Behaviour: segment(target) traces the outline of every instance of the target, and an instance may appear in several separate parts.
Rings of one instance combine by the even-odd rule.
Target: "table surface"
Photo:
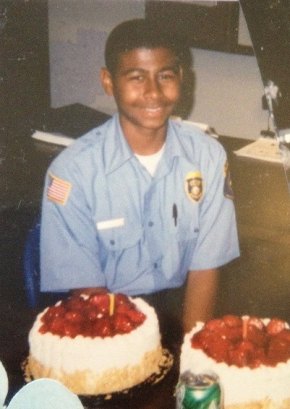
[[[290,198],[285,179],[282,165],[236,157],[232,151],[250,142],[228,137],[220,137],[220,141],[228,152],[234,190],[241,249],[241,257],[223,268],[216,315],[227,313],[259,315],[263,317],[276,315],[290,321],[290,306],[289,302],[290,286],[290,254],[289,250],[290,240]],[[23,246],[26,232],[38,210],[41,197],[44,173],[50,161],[62,148],[31,140],[24,142],[5,142],[5,157],[2,161],[5,180],[2,187],[3,199],[1,210],[1,231],[5,232],[0,240],[2,264],[0,280],[0,330],[1,336],[0,359],[6,368],[9,375],[10,391],[8,399],[23,385],[23,375],[21,369],[21,363],[27,353],[27,338],[28,332],[37,312],[26,307],[21,274],[21,265]],[[135,408],[142,409],[175,408],[174,390],[178,379],[178,362],[180,343],[176,342],[176,330],[168,321],[169,329],[166,345],[173,355],[175,359],[172,369],[162,381],[152,386],[145,386],[126,395],[93,405],[92,408]]]

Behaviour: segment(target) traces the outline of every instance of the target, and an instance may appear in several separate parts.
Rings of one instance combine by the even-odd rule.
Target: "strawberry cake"
[[[194,373],[215,373],[219,378],[222,389],[225,409],[290,409],[290,332],[289,325],[284,321],[278,318],[268,319],[260,319],[256,317],[226,315],[220,318],[211,320],[204,324],[200,322],[185,336],[181,349],[180,364],[180,373],[187,371]]]
[[[26,370],[33,379],[47,377],[60,381],[73,392],[80,395],[104,395],[128,389],[144,381],[153,374],[157,372],[162,356],[161,340],[157,316],[154,309],[141,298],[131,298],[122,294],[96,293],[92,295],[73,296],[47,308],[38,315],[29,334],[29,354]]]

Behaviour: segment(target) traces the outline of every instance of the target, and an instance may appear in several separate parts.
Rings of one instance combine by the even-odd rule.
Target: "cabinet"
[[[49,77],[48,20],[48,6],[46,0],[0,0],[0,115],[1,132],[17,129],[28,130],[33,119],[49,108],[50,104]]]
[[[239,43],[239,27],[240,9],[238,1],[197,1],[193,0],[187,1],[146,0],[145,5],[146,16],[160,25],[164,25],[175,32],[184,39],[191,47],[226,52],[253,55],[252,47],[243,45]]]

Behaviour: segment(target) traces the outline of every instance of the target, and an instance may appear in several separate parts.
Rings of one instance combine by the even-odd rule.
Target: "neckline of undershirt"
[[[153,176],[156,170],[158,164],[163,153],[165,146],[165,144],[164,143],[162,147],[160,150],[153,154],[149,155],[144,155],[136,154],[135,152],[135,155],[140,162],[148,171],[151,175],[152,176]]]

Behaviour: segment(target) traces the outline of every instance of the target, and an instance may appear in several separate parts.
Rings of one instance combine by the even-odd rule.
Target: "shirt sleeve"
[[[100,265],[97,235],[95,223],[91,215],[91,209],[82,185],[85,181],[81,181],[79,176],[71,164],[67,164],[57,161],[58,165],[52,164],[46,175],[43,197],[41,221],[40,259],[41,271],[41,291],[66,291],[70,289],[87,287],[106,286],[105,279]]]
[[[208,158],[203,165],[202,174],[207,175],[204,181],[205,185],[205,193],[201,204],[200,213],[200,229],[197,242],[190,267],[190,270],[216,268],[225,264],[239,256],[239,247],[236,218],[231,186],[228,164],[226,154],[223,148],[220,144],[216,143],[211,146]]]

